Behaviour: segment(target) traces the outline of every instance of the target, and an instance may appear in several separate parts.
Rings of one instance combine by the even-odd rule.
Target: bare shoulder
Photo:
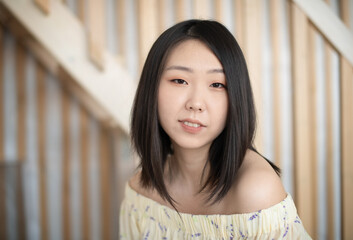
[[[147,189],[142,186],[140,181],[141,175],[141,171],[138,171],[137,173],[130,178],[129,183],[130,188],[131,188],[136,192],[142,195],[155,201],[160,202],[162,201],[157,192],[151,189]]]
[[[133,175],[129,180],[129,186],[134,190],[139,193],[140,193],[140,180],[141,172],[139,171]]]
[[[231,191],[231,198],[233,203],[236,207],[235,211],[239,213],[245,213],[254,212],[259,210],[268,208],[276,204],[286,198],[286,194],[280,178],[266,160],[254,151],[248,150],[244,159],[244,161],[241,167],[235,184]]]

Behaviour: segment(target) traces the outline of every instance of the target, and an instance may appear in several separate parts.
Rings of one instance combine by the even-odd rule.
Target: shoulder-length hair
[[[153,45],[148,55],[143,68],[136,94],[132,111],[131,128],[132,143],[141,159],[140,165],[141,169],[141,177],[140,182],[144,188],[153,188],[174,207],[173,200],[167,191],[163,176],[167,155],[172,153],[170,138],[160,125],[158,117],[158,105],[157,98],[160,79],[168,56],[172,49],[178,44],[189,39],[196,39],[206,44],[222,64],[227,84],[227,90],[229,102],[226,124],[225,128],[213,142],[209,150],[208,162],[210,171],[203,186],[200,190],[209,189],[209,196],[208,201],[216,202],[222,199],[230,189],[234,182],[247,150],[254,149],[253,143],[256,121],[256,117],[253,96],[246,64],[243,54],[236,40],[226,27],[218,22],[209,20],[194,20],[182,21],[163,32]],[[273,166],[277,172],[277,168]]]

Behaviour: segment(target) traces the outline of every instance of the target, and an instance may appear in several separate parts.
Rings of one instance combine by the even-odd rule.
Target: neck
[[[170,184],[177,183],[181,186],[187,187],[194,192],[198,192],[203,185],[207,176],[208,170],[208,166],[206,166],[204,177],[202,175],[204,168],[207,162],[207,160],[209,149],[207,148],[201,150],[199,149],[195,150],[174,148],[174,153],[169,159],[169,166],[168,175],[170,176],[169,180]]]

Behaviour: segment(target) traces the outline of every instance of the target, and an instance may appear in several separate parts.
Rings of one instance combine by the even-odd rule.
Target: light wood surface
[[[312,156],[312,148],[316,146],[311,140],[311,135],[313,130],[311,120],[312,92],[309,91],[310,83],[310,71],[309,66],[311,62],[308,58],[313,55],[310,51],[308,42],[309,36],[309,27],[308,20],[304,13],[293,3],[291,7],[292,23],[292,31],[293,41],[292,39],[293,58],[292,62],[293,66],[294,116],[294,135],[295,179],[296,192],[295,199],[298,206],[298,211],[300,216],[306,229],[311,236],[316,233],[314,222],[315,215],[313,213],[314,207],[314,203],[313,199],[314,195],[313,180],[312,175],[314,162]]]

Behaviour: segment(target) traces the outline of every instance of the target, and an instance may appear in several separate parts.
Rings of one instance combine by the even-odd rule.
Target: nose
[[[189,98],[187,102],[186,103],[186,109],[192,111],[199,112],[203,112],[205,109],[205,102],[204,102],[202,93],[199,92],[199,91],[195,91],[191,93]]]

